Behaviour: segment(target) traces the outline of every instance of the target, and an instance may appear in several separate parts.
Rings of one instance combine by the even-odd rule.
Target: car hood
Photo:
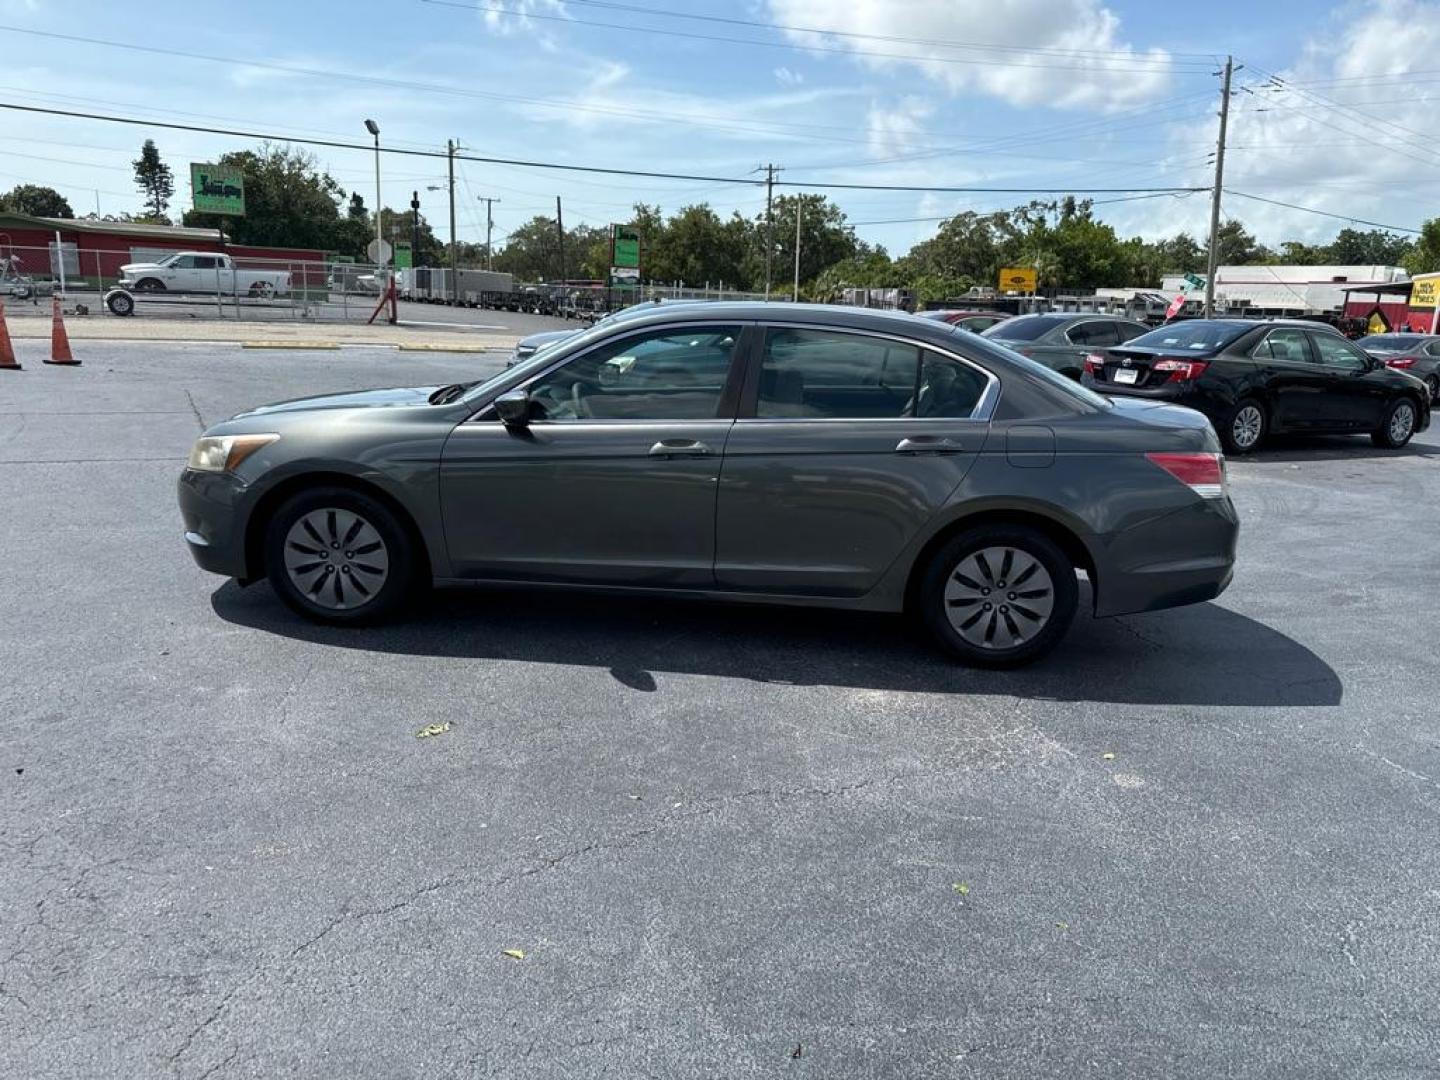
[[[516,347],[531,349],[537,349],[564,339],[571,337],[580,332],[576,330],[559,330],[539,332],[521,338]]]
[[[120,268],[121,272],[137,270],[157,270],[164,269],[158,263],[139,262],[133,263],[122,264]]]
[[[414,406],[427,404],[429,396],[437,390],[438,386],[381,389],[314,396],[264,405],[239,414],[234,419],[285,413],[346,409]]]

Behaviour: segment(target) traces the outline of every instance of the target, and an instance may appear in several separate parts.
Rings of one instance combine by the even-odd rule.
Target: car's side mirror
[[[523,428],[528,426],[532,412],[531,399],[527,390],[515,389],[500,395],[493,401],[499,417],[507,428]]]

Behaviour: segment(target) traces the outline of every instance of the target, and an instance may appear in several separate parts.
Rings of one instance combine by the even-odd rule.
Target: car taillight
[[[1166,381],[1171,382],[1191,381],[1199,377],[1207,368],[1207,362],[1181,359],[1161,359],[1154,362],[1153,371],[1171,373]]]
[[[1092,375],[1102,375],[1105,361],[1104,357],[1098,354],[1090,353],[1085,356],[1084,361],[1084,373]]]
[[[1416,357],[1396,357],[1386,361],[1387,366],[1399,369],[1407,369],[1412,368],[1416,362]]]
[[[1216,453],[1201,452],[1197,453],[1146,453],[1148,460],[1160,467],[1204,498],[1220,498],[1226,495],[1226,477],[1224,455]]]

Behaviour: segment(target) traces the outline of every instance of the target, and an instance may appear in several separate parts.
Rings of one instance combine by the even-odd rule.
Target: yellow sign
[[[1035,292],[1037,287],[1037,270],[1032,267],[1011,267],[999,269],[999,292]]]
[[[1414,278],[1412,282],[1412,291],[1410,296],[1409,307],[1435,309],[1440,302],[1440,275],[1426,275]]]

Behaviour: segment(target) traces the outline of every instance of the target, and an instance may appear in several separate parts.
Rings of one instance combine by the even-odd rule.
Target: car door
[[[220,259],[214,256],[193,256],[194,266],[191,272],[191,281],[189,287],[195,291],[216,292],[220,282],[216,272]]]
[[[1266,393],[1272,429],[1305,430],[1321,426],[1322,402],[1330,379],[1314,360],[1308,335],[1302,328],[1278,327],[1268,331],[1253,348],[1250,355],[1257,367],[1257,374]]]
[[[1309,336],[1318,365],[1324,370],[1326,379],[1325,392],[1321,395],[1318,426],[1333,430],[1376,430],[1380,425],[1393,391],[1385,385],[1383,378],[1371,378],[1371,373],[1378,370],[1364,352],[1335,333],[1311,332]]]
[[[440,481],[445,533],[451,562],[459,576],[641,586],[694,587],[713,585],[716,492],[721,461],[739,393],[738,374],[732,372],[743,331],[740,324],[697,323],[614,335],[575,355],[565,357],[524,384],[531,396],[532,419],[527,427],[507,428],[489,407],[455,429],[443,450]]]
[[[719,488],[715,574],[720,587],[800,594],[859,595],[869,590],[960,484],[984,443],[999,382],[977,366],[902,337],[821,327],[770,326],[748,371],[738,419],[727,444]]]
[[[164,270],[162,276],[168,290],[181,292],[193,290],[194,286],[196,255],[182,255],[169,264]]]

